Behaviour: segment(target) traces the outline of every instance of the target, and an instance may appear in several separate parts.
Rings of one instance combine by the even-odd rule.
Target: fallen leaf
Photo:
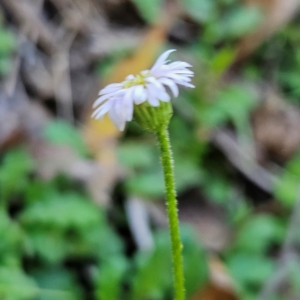
[[[300,112],[298,108],[284,99],[277,90],[270,86],[265,89],[264,98],[265,100],[261,106],[253,113],[253,128],[255,140],[260,158],[262,163],[270,157],[275,158],[281,162],[285,161],[292,157],[299,149],[300,145],[300,134],[299,130],[300,124]]]
[[[230,230],[228,224],[226,224],[224,211],[217,206],[209,202],[203,200],[201,195],[194,192],[189,195],[186,195],[182,202],[179,197],[179,215],[180,221],[186,223],[191,224],[199,236],[199,238],[206,249],[210,251],[218,252],[223,250],[228,244],[230,239]]]
[[[201,290],[192,297],[191,300],[237,300],[239,299],[235,293],[233,286],[233,282],[224,265],[219,258],[215,256],[211,256],[209,259],[210,278],[210,282]]]

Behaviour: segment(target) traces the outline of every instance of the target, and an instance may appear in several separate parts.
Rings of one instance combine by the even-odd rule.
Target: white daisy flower
[[[169,102],[171,98],[169,90],[175,98],[179,93],[178,85],[193,88],[195,87],[190,83],[194,73],[187,68],[193,67],[189,64],[182,61],[177,61],[170,63],[167,59],[171,52],[177,51],[173,49],[167,51],[160,55],[160,56],[150,70],[145,70],[136,75],[128,75],[123,82],[110,84],[104,88],[99,93],[99,97],[94,103],[93,108],[96,108],[92,115],[93,118],[100,119],[107,113],[118,128],[123,131],[125,127],[126,121],[131,121],[133,117],[134,105],[138,105],[147,101],[150,106],[156,107],[160,105],[160,101],[165,102]]]

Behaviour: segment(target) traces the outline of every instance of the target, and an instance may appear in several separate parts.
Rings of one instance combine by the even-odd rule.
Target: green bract
[[[148,104],[148,101],[134,107],[134,119],[140,127],[141,127],[145,130],[153,132],[157,132],[162,128],[166,128],[169,124],[173,111],[172,106],[170,102],[161,102],[158,107],[154,107]]]

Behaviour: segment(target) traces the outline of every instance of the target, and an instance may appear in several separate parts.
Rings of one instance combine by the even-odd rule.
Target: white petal
[[[126,98],[124,97],[120,97],[116,102],[114,108],[120,122],[132,121],[133,109],[133,102],[131,98],[124,99]]]
[[[123,122],[118,122],[120,123],[116,124],[118,128],[120,131],[124,131],[126,123],[125,121],[121,121]]]
[[[170,96],[163,90],[157,90],[156,93],[156,97],[161,101],[166,102],[170,101]]]
[[[186,62],[180,61],[176,61],[174,62],[173,62],[169,64],[168,65],[169,68],[179,68],[177,69],[192,67],[192,65]]]
[[[99,119],[105,115],[111,108],[113,103],[112,101],[109,101],[105,103],[98,108],[94,111],[91,117],[94,118]]]
[[[170,100],[170,96],[166,93],[162,94],[161,94],[159,99],[164,102],[169,102]]]
[[[133,117],[133,113],[134,107],[132,100],[133,99],[128,99],[127,102],[124,98],[124,117],[126,120],[127,121],[131,121]]]
[[[178,74],[169,74],[168,77],[175,80],[176,81],[185,82],[189,82],[192,80],[189,77],[180,75]]]
[[[147,76],[146,78],[145,76],[145,81],[151,83],[157,80],[154,76]]]
[[[115,92],[111,92],[104,95],[103,95],[96,100],[93,105],[93,108],[97,107],[100,104],[106,100],[113,96],[117,96],[122,93],[124,93],[124,89],[121,89]]]
[[[148,99],[149,104],[154,107],[158,107],[159,105],[159,100],[157,98],[150,96]]]
[[[172,49],[167,51],[166,51],[160,55],[156,61],[151,69],[151,71],[155,70],[155,69],[164,64],[165,64],[167,58],[170,54],[171,53],[177,50],[173,49]]]
[[[131,74],[129,75],[124,79],[130,81],[135,79],[135,76]]]
[[[142,74],[144,76],[148,76],[150,73],[150,71],[148,70],[144,70],[139,73]]]
[[[152,76],[145,79],[145,80],[151,84],[152,87],[152,85],[156,87],[154,88],[163,89],[164,89],[163,85],[159,82],[159,80]]]
[[[139,86],[135,86],[134,95],[134,101],[136,104],[140,104],[147,100],[147,94],[143,86],[141,85],[137,85]]]
[[[159,101],[156,96],[155,92],[153,92],[153,89],[152,91],[151,86],[149,87],[148,85],[147,89],[148,95],[148,101],[150,105],[155,107],[159,106]]]
[[[163,76],[160,77],[171,77],[178,76],[176,77],[180,76],[182,78],[189,78],[194,77],[194,74],[188,74],[176,72],[170,72],[168,73]]]
[[[116,102],[110,110],[109,113],[110,118],[119,129],[121,131],[123,131],[125,127],[126,120],[122,114],[123,108],[122,101],[120,100]]]
[[[117,126],[120,131],[123,131],[124,130],[126,121],[125,120],[121,120],[118,115],[116,115],[114,110],[110,110],[109,116],[110,118],[116,126]]]
[[[102,96],[97,99],[94,103],[92,107],[94,108],[96,107],[106,100],[110,97],[110,94],[106,94]]]
[[[114,92],[122,88],[122,84],[118,83],[113,83],[115,84],[110,84],[101,90],[100,90],[99,94],[100,96],[108,93]]]
[[[133,86],[131,87],[127,89],[126,89],[124,97],[124,101],[129,101],[129,99],[132,103],[134,99],[133,95],[135,90],[135,87]]]
[[[151,74],[156,78],[162,76],[163,76],[168,73],[173,72],[171,69],[169,69],[167,65],[160,65],[162,66],[155,68],[157,69],[151,70]]]
[[[178,84],[182,85],[186,87],[195,88],[195,86],[194,85],[189,83],[183,82],[184,83],[180,83]]]
[[[193,77],[194,73],[194,72],[190,70],[187,70],[183,69],[181,70],[177,70],[173,73],[180,74],[185,74],[192,75]]]
[[[159,78],[160,82],[168,86],[172,92],[174,97],[177,97],[179,93],[179,91],[178,87],[175,82],[167,78]]]

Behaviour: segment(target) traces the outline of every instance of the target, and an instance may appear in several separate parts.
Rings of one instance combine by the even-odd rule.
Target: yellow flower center
[[[147,82],[145,81],[145,77],[149,76],[148,75],[147,73],[141,74],[142,73],[135,75],[133,79],[124,81],[123,86],[123,88],[129,88],[136,85],[146,85]]]

